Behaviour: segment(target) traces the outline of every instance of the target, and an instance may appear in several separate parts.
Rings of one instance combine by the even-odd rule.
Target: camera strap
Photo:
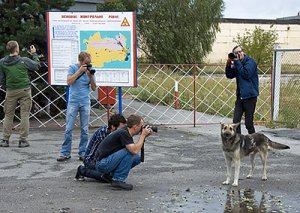
[[[85,72],[82,72],[84,73],[80,73],[82,74],[75,79],[77,80],[85,74]]]

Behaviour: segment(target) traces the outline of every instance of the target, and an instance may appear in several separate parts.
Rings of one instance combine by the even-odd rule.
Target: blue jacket
[[[249,56],[245,55],[244,59],[242,61],[238,60],[234,61],[234,65],[226,65],[226,77],[230,79],[236,78],[237,89],[236,90],[236,95],[242,99],[246,99],[255,97],[259,96],[259,84],[257,66],[256,62],[251,58]]]

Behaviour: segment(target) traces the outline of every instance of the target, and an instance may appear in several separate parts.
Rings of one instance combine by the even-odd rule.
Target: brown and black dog
[[[267,180],[266,167],[268,152],[268,148],[279,149],[289,149],[290,147],[286,145],[271,141],[269,138],[262,133],[255,133],[247,135],[237,134],[236,129],[241,123],[231,123],[229,124],[221,124],[221,133],[223,153],[225,158],[227,169],[227,179],[223,183],[224,185],[228,185],[231,178],[232,162],[233,160],[235,165],[235,169],[234,180],[232,186],[238,186],[238,182],[240,170],[240,162],[241,158],[249,155],[251,162],[251,169],[247,177],[248,178],[252,178],[255,164],[254,162],[255,156],[259,152],[262,161],[263,167],[263,171],[262,180]]]

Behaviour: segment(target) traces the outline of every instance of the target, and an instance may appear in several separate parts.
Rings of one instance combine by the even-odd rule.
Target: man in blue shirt
[[[78,151],[79,159],[83,161],[88,140],[88,131],[90,112],[90,89],[95,90],[96,88],[95,76],[91,74],[87,66],[91,61],[91,55],[86,52],[81,52],[78,56],[79,63],[70,66],[68,70],[67,83],[69,87],[69,97],[67,109],[66,121],[66,125],[64,137],[64,141],[61,147],[60,151],[60,155],[57,159],[57,161],[65,161],[71,158],[72,134],[75,125],[76,119],[78,112],[80,117],[80,127],[81,131],[80,138],[79,149]]]

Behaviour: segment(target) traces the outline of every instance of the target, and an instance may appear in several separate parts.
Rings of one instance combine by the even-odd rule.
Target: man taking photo
[[[95,168],[98,171],[105,174],[111,174],[112,178],[112,187],[127,190],[132,190],[133,186],[130,184],[124,183],[129,174],[130,170],[141,162],[141,157],[139,153],[144,143],[146,137],[147,137],[154,131],[149,127],[144,127],[144,121],[141,116],[135,115],[130,115],[127,119],[127,125],[113,132],[105,138],[99,146],[96,153],[96,159],[97,159]],[[137,135],[140,134],[138,141],[134,144],[133,136]]]

